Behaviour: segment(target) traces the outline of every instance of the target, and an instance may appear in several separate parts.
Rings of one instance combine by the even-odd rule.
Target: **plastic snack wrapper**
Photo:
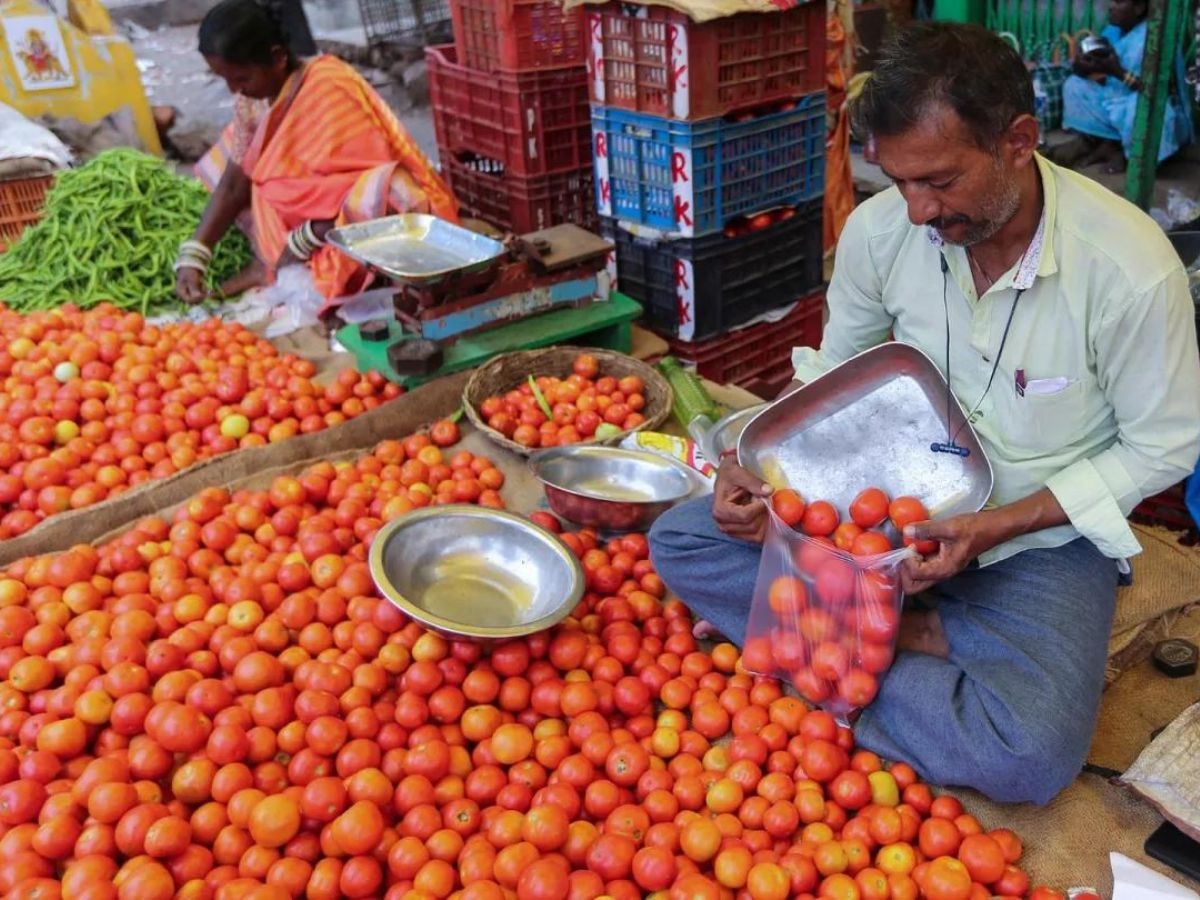
[[[894,659],[903,598],[899,572],[901,564],[915,552],[906,548],[875,556],[855,557],[836,548],[830,540],[807,537],[786,524],[771,510],[748,624],[742,665],[750,672],[790,681],[802,698],[847,723],[852,714],[870,704],[878,694],[879,681]]]
[[[696,442],[691,439],[657,432],[638,431],[625,437],[620,444],[621,449],[649,452],[670,458],[687,466],[702,476],[707,484],[706,489],[710,491],[716,475],[716,467],[704,456]]]

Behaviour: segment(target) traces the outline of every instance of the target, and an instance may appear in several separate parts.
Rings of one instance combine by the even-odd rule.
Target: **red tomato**
[[[796,491],[789,489],[782,489],[774,492],[771,499],[772,509],[787,526],[795,527],[801,522],[805,515],[806,506],[804,501]]]
[[[801,530],[811,537],[826,537],[832,534],[839,524],[839,517],[835,508],[828,501],[818,500],[809,504],[804,512],[801,522]]]
[[[858,494],[851,503],[849,510],[851,518],[855,524],[864,529],[874,529],[888,518],[889,502],[887,495],[878,488],[871,487],[866,489]]]
[[[893,525],[900,531],[907,525],[928,520],[928,514],[923,503],[916,498],[906,496],[895,498],[889,506],[888,515]]]

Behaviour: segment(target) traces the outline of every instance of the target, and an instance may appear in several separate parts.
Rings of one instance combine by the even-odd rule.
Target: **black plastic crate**
[[[796,208],[793,216],[742,236],[728,237],[723,234],[670,241],[641,238],[620,228],[614,218],[602,219],[602,234],[616,245],[618,290],[644,304],[644,321],[658,332],[693,342],[724,333],[769,310],[795,301],[823,283],[823,201],[818,199]]]
[[[368,42],[372,46],[379,44],[401,44],[421,46],[441,39],[451,32],[451,12],[448,0],[357,0]]]

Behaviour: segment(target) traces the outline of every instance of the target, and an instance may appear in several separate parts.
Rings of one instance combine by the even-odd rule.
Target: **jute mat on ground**
[[[1085,773],[1047,807],[996,804],[971,791],[955,792],[986,827],[1013,828],[1025,841],[1026,855],[1021,862],[1037,882],[1060,887],[1092,885],[1104,896],[1111,896],[1112,884],[1108,853],[1116,850],[1200,892],[1200,883],[1150,859],[1143,851],[1144,842],[1163,820],[1157,811],[1130,790],[1097,774]],[[1132,668],[1105,693],[1089,759],[1090,763],[1123,773],[1151,739],[1151,735],[1200,698],[1200,677],[1171,680],[1160,674],[1148,660]],[[1193,617],[1194,623],[1200,627],[1200,616]]]
[[[1174,680],[1160,674],[1149,659],[1155,641],[1170,637],[1184,637],[1200,643],[1200,566],[1200,550],[1179,545],[1173,532],[1135,527],[1146,551],[1134,561],[1135,584],[1120,593],[1111,652],[1109,686],[1104,695],[1088,763],[1122,773],[1150,742],[1154,734],[1200,698],[1200,676]],[[1026,855],[1022,862],[1036,882],[1058,887],[1091,886],[1110,897],[1112,888],[1109,852],[1118,851],[1200,892],[1200,883],[1148,858],[1143,849],[1144,842],[1163,820],[1160,814],[1128,788],[1097,774],[1085,773],[1047,807],[1027,805],[1003,806],[970,791],[955,792],[986,827],[1010,827],[1025,840]]]
[[[1180,623],[1184,610],[1200,601],[1200,548],[1182,545],[1176,533],[1165,529],[1136,525],[1134,529],[1145,551],[1133,560],[1133,585],[1119,589],[1109,652],[1107,682],[1111,685],[1125,671],[1149,657],[1155,643],[1168,637],[1187,637],[1175,632],[1178,627],[1188,628],[1186,622]]]

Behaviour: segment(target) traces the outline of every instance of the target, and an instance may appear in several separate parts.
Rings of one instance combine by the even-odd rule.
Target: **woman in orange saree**
[[[176,266],[178,295],[189,303],[205,299],[204,273],[216,243],[237,222],[251,236],[257,259],[248,269],[221,287],[228,297],[269,282],[282,266],[307,263],[316,286],[330,302],[356,294],[369,284],[370,276],[362,266],[325,244],[325,234],[338,225],[403,212],[426,212],[457,222],[458,205],[451,192],[382,99],[351,66],[329,55],[302,60],[289,50],[287,38],[276,17],[258,0],[224,0],[209,13],[200,27],[200,51],[215,74],[224,79],[235,98],[235,118],[218,143],[197,166],[197,175],[212,189],[212,197],[191,239],[182,245]]]

